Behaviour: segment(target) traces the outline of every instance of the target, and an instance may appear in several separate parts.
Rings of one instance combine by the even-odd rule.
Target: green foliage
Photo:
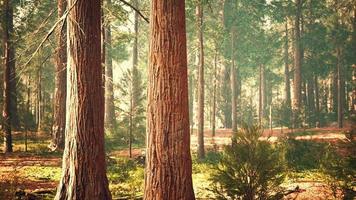
[[[125,197],[129,199],[133,199],[139,197],[143,195],[144,173],[144,167],[136,164],[134,160],[131,160],[122,158],[120,159],[115,159],[108,167],[108,176],[110,183],[110,187],[113,197]]]
[[[293,139],[287,139],[285,144],[286,148],[286,158],[289,168],[293,170],[299,171],[303,170],[318,169],[321,163],[321,159],[323,156],[326,149],[326,144],[313,141],[301,141]],[[307,133],[308,135],[311,133]]]
[[[143,85],[139,71],[135,68],[132,70],[130,69],[125,72],[122,79],[117,87],[120,93],[120,101],[117,108],[119,113],[121,114],[121,122],[119,123],[123,131],[122,135],[128,143],[130,139],[133,141],[144,141],[145,129],[145,112],[144,101],[145,97],[144,92]]]
[[[277,144],[273,145],[265,141],[261,141],[258,139],[262,133],[260,129],[256,126],[244,126],[238,134],[236,139],[231,146],[226,146],[221,160],[218,166],[216,174],[212,175],[211,181],[213,182],[213,191],[216,195],[218,199],[275,199],[282,195],[283,189],[281,185],[285,177],[285,169],[284,152],[282,146]]]
[[[325,175],[325,180],[331,188],[333,192],[335,198],[338,196],[336,192],[341,191],[342,193],[343,199],[348,200],[354,199],[356,196],[356,156],[355,152],[356,142],[352,142],[349,147],[350,154],[345,156],[338,154],[335,149],[329,146],[323,159],[321,163],[321,170]]]

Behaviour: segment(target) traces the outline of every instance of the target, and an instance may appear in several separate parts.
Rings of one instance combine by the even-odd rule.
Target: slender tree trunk
[[[337,49],[337,110],[338,126],[339,128],[343,128],[344,106],[345,92],[345,85],[343,71],[342,54],[341,49],[339,46]]]
[[[294,34],[295,39],[294,44],[294,85],[293,83],[294,88],[293,93],[294,91],[293,102],[294,115],[297,115],[300,111],[301,107],[301,64],[302,57],[301,55],[302,53],[300,41],[300,29],[301,9],[302,9],[301,4],[301,0],[295,0],[296,7],[297,7],[295,19],[294,30]],[[295,116],[293,120],[296,120],[297,116]],[[295,127],[296,126],[296,122],[294,122]]]
[[[137,12],[135,12],[134,27],[134,34],[133,53],[133,59],[132,74],[133,82],[138,80],[136,79],[140,78],[138,76],[138,46],[139,22],[139,16]],[[135,95],[133,97],[133,101],[132,106],[134,111],[135,110],[137,106],[138,102],[137,96],[136,98]],[[136,94],[138,90],[137,85],[138,84],[132,84],[133,88],[132,87],[133,93]],[[138,0],[134,0],[134,5],[137,9],[139,6]]]
[[[292,107],[291,102],[290,82],[289,69],[289,55],[288,48],[289,50],[289,45],[288,40],[289,42],[288,29],[288,20],[286,17],[285,28],[285,35],[284,54],[284,65],[285,63],[284,72],[284,78],[285,82],[284,95],[285,95],[284,100],[286,104],[288,111],[288,115],[289,119],[285,119],[289,122],[287,123],[290,123],[292,117],[291,115],[292,113],[290,112]]]
[[[67,81],[68,85],[66,127],[66,135],[65,148],[63,158],[62,175],[55,199],[58,200],[95,200],[100,199],[111,200],[111,195],[108,188],[108,180],[106,176],[106,164],[104,142],[104,94],[101,59],[101,0],[68,0],[68,7],[72,8],[69,14],[67,22],[68,35],[67,52],[68,56]]]
[[[11,106],[12,101],[14,101],[14,97],[12,94],[14,88],[11,87],[12,81],[11,82],[12,76],[12,72],[11,68],[14,67],[14,50],[12,41],[13,21],[13,15],[12,2],[9,0],[5,0],[3,5],[4,9],[3,16],[3,21],[2,23],[3,27],[4,61],[4,73],[3,98],[4,102],[3,103],[3,119],[4,141],[4,152],[9,153],[13,151],[12,146],[12,136],[11,132],[12,118],[14,113],[12,113]]]
[[[134,99],[132,91],[133,90],[131,86],[131,90],[130,105],[129,122],[129,158],[132,158],[132,140],[133,124],[133,116],[134,112],[133,109],[133,99]]]
[[[320,128],[320,101],[319,88],[318,77],[316,74],[314,77],[314,83],[315,99],[315,126],[318,128]]]
[[[235,66],[235,30],[236,29],[232,28],[231,35],[231,59],[232,61],[230,74],[231,78],[230,77],[231,85],[231,100],[232,124],[232,128],[233,138],[235,138],[237,133],[237,93],[236,95],[237,89],[236,71]]]
[[[307,86],[307,93],[308,105],[309,121],[308,123],[309,127],[314,127],[315,125],[316,114],[315,109],[316,111],[315,104],[316,104],[315,101],[314,88],[315,82],[312,77],[308,79]]]
[[[65,124],[66,118],[66,64],[67,60],[66,49],[66,30],[65,25],[57,27],[57,50],[55,72],[55,80],[54,103],[54,107],[52,133],[52,140],[50,146],[52,150],[60,149],[64,148]],[[58,0],[57,6],[58,8],[58,18],[61,18],[65,11],[66,10],[67,2],[66,0]]]
[[[40,65],[37,72],[37,116],[37,130],[39,133],[42,129],[42,104],[43,106],[42,99],[42,66]]]
[[[105,118],[104,123],[105,121],[105,127],[112,133],[113,130],[115,125],[115,109],[114,100],[113,79],[113,70],[112,57],[111,50],[112,52],[111,31],[111,26],[108,24],[105,29],[105,45],[106,49],[105,58]]]
[[[352,85],[353,85],[352,89],[352,93],[351,113],[354,115],[356,115],[356,86],[355,88],[356,82],[356,58],[354,55],[353,59],[352,70]],[[354,9],[353,24],[352,43],[353,48],[353,52],[356,52],[356,9]]]
[[[231,100],[232,100],[231,95],[231,77],[230,73],[231,71],[231,67],[226,61],[222,79],[222,83],[221,92],[223,100],[222,113],[223,111],[224,121],[224,127],[227,128],[231,128],[232,126],[232,119]]]
[[[338,102],[338,66],[336,66],[333,71],[332,78],[331,92],[331,103],[332,101],[331,108],[332,112],[337,114]],[[338,65],[337,63],[336,65]]]
[[[263,126],[263,120],[265,115],[266,99],[266,92],[265,81],[266,83],[265,76],[265,68],[263,64],[261,64],[259,68],[259,78],[260,76],[259,84],[259,124],[262,128]]]
[[[161,200],[179,200],[177,199],[191,200],[195,199],[192,184],[192,164],[190,150],[189,118],[188,97],[187,61],[186,46],[185,11],[185,0],[152,0],[151,3],[150,31],[151,35],[150,44],[150,55],[149,74],[147,123],[148,127],[147,140],[147,157],[145,175],[145,185],[144,200],[150,200],[154,199]]]
[[[214,81],[213,90],[213,94],[212,111],[212,137],[216,136],[215,135],[216,129],[216,100],[217,82],[217,65],[218,55],[218,51],[216,48],[214,58],[214,78],[213,83]]]
[[[194,79],[192,70],[190,70],[188,75],[189,81],[189,111],[190,127],[190,134],[193,134],[194,122],[194,90]]]
[[[203,8],[202,1],[199,1],[196,6],[196,10],[198,29],[199,51],[199,59],[198,80],[198,158],[202,160],[205,156],[204,143],[204,54],[203,33]]]

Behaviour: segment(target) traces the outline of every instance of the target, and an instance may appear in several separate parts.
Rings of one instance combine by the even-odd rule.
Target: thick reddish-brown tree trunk
[[[62,175],[55,199],[58,200],[96,200],[101,199],[106,200],[111,198],[108,186],[108,181],[106,175],[106,165],[104,143],[104,93],[102,77],[101,56],[101,27],[100,0],[68,0],[68,6],[71,10],[67,21],[68,37],[67,49],[68,57],[67,81],[68,86],[66,135],[65,148],[63,158]]]
[[[16,113],[14,113],[14,105],[16,108],[16,87],[14,87],[15,77],[14,71],[15,65],[15,54],[12,40],[13,28],[13,3],[9,0],[5,0],[3,3],[3,15],[2,20],[3,38],[4,64],[4,74],[3,97],[3,119],[4,141],[4,153],[13,152],[12,145],[12,140],[11,127],[16,120],[14,120]]]
[[[198,158],[202,159],[203,158],[205,157],[204,144],[204,55],[203,34],[203,8],[202,1],[198,1],[196,8],[197,24],[198,28],[199,52],[199,57],[198,78]]]
[[[191,200],[195,199],[192,184],[192,164],[190,150],[189,118],[188,97],[187,63],[186,40],[185,15],[185,0],[151,0],[151,6],[150,31],[151,35],[150,44],[150,60],[149,65],[147,125],[148,125],[147,142],[147,156],[145,176],[145,181],[144,200]]]
[[[53,150],[60,149],[64,148],[65,124],[66,114],[66,64],[67,60],[66,49],[66,30],[65,25],[57,27],[57,50],[55,72],[55,80],[54,103],[53,123],[52,130],[52,141],[50,147]],[[66,9],[67,1],[65,0],[58,0],[57,7],[58,5],[58,17],[61,18],[64,13]]]

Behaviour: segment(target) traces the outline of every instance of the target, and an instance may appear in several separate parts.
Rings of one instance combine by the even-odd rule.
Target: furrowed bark
[[[101,7],[100,0],[68,0],[68,7],[72,8],[69,14],[67,25],[68,42],[67,53],[68,57],[67,78],[67,95],[66,135],[65,148],[63,157],[62,174],[55,199],[58,200],[98,200],[96,199],[110,200],[111,196],[108,187],[108,181],[106,175],[106,165],[104,143],[104,95],[101,59],[101,16],[100,11]]]
[[[190,150],[189,118],[188,97],[187,63],[186,42],[185,15],[185,0],[152,0],[151,5],[150,32],[151,36],[150,45],[149,78],[147,121],[148,128],[147,137],[147,158],[146,162],[144,200],[178,200],[182,199],[187,200],[191,200],[195,199],[192,185],[192,164]]]

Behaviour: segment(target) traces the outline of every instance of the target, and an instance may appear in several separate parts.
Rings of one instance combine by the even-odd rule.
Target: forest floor
[[[56,187],[60,177],[61,157],[60,153],[49,152],[47,146],[49,142],[49,137],[45,134],[30,133],[28,137],[27,148],[28,152],[24,152],[25,148],[23,134],[19,132],[14,134],[14,153],[6,155],[0,152],[0,199],[9,200],[16,199],[15,196],[21,193],[32,193],[38,195],[45,193],[44,199],[52,199]],[[297,140],[303,140],[312,141],[316,143],[328,143],[338,147],[339,152],[349,154],[343,147],[349,143],[349,139],[345,137],[345,132],[349,132],[350,128],[338,129],[334,127],[327,128],[290,130],[286,129],[276,129],[264,131],[262,140],[267,140],[272,142],[281,137],[292,137]],[[299,192],[287,196],[286,199],[294,199],[298,200],[309,199],[333,199],[331,190],[327,183],[322,179],[320,174],[312,170],[305,170],[305,171],[293,173],[292,178],[285,183],[285,187],[292,189],[299,187]],[[209,194],[206,190],[209,185],[205,167],[193,161],[193,178],[196,195],[202,199],[208,199]],[[218,151],[223,149],[223,146],[229,144],[231,140],[231,130],[227,129],[219,129],[213,138],[210,131],[205,132],[205,144],[207,149],[211,151]],[[130,186],[115,185],[118,181],[110,181],[112,190],[128,187],[132,192],[132,196],[139,196],[143,194],[134,194],[139,191],[143,181],[134,184],[135,189]],[[109,152],[109,158],[128,158],[128,151],[123,148]],[[108,172],[109,179],[118,179],[126,177],[118,177],[114,174],[123,169],[114,168],[109,162]],[[197,138],[195,132],[191,137],[192,151],[195,152],[197,145]],[[144,153],[144,148],[134,148],[133,153],[134,157],[138,157]],[[135,168],[134,173],[128,172],[129,176],[136,176],[143,177],[143,170],[138,170]],[[113,194],[117,194],[120,197],[120,192]]]

